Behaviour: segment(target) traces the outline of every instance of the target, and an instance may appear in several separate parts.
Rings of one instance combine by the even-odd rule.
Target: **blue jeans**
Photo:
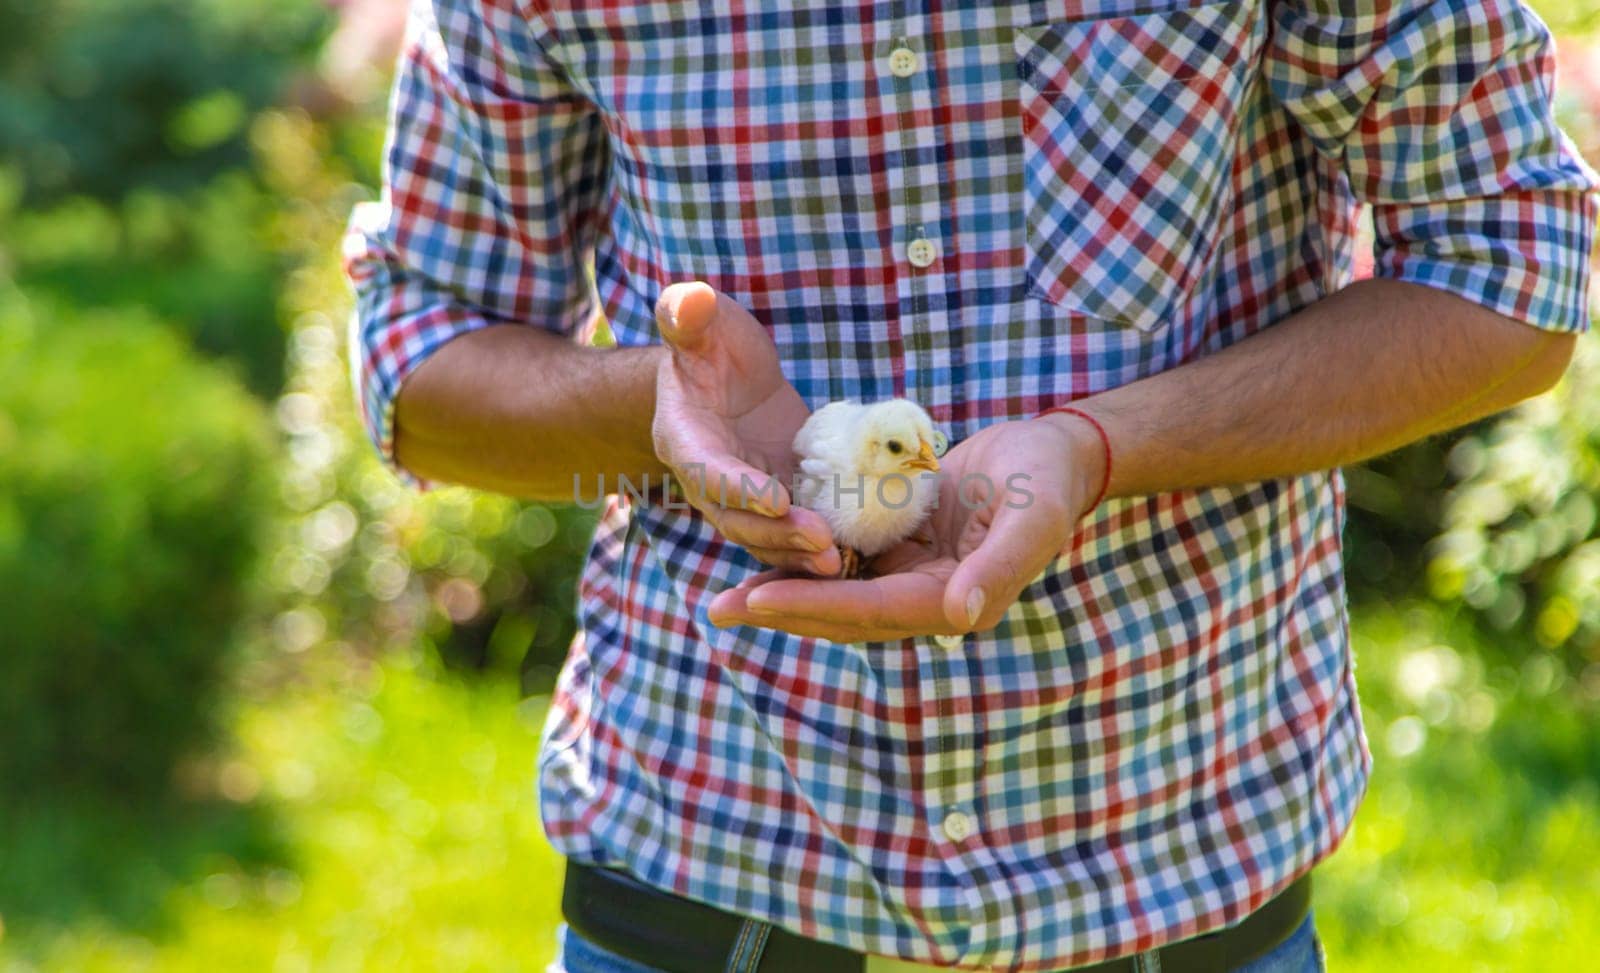
[[[638,963],[610,952],[580,937],[562,923],[558,933],[560,944],[559,957],[546,973],[661,973],[659,969]],[[1290,937],[1269,953],[1244,966],[1235,968],[1231,973],[1323,973],[1325,968],[1321,945],[1315,934],[1313,919],[1309,916]],[[1172,968],[1161,973],[1185,973]]]

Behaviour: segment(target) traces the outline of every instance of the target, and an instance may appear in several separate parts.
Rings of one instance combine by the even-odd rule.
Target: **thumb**
[[[676,352],[681,351],[693,353],[702,351],[710,342],[713,320],[716,316],[719,302],[717,293],[710,285],[700,281],[673,284],[664,290],[656,305],[656,315],[658,328],[666,344]]]
[[[1058,545],[1040,542],[1046,535],[1025,509],[1002,506],[996,513],[990,528],[977,548],[962,560],[946,585],[943,605],[946,618],[954,626],[963,631],[986,629],[995,625],[1028,584],[1054,559]]]

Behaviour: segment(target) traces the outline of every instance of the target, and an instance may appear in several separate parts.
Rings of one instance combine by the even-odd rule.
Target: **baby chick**
[[[939,471],[936,447],[941,451],[945,438],[936,431],[930,417],[920,406],[903,398],[869,404],[844,401],[831,403],[816,411],[799,430],[793,444],[800,463],[794,498],[799,505],[817,511],[826,519],[839,546],[843,566],[841,577],[857,577],[865,561],[908,537],[923,523],[937,496],[936,477],[929,475]]]

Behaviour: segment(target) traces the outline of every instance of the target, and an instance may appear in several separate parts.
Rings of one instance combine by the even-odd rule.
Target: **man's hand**
[[[906,541],[877,557],[871,565],[878,577],[859,581],[800,579],[769,571],[718,595],[710,605],[711,620],[720,626],[741,623],[842,642],[887,641],[932,634],[951,634],[993,628],[1028,584],[1068,547],[1077,525],[1100,488],[1105,468],[1104,446],[1085,421],[1067,414],[993,425],[957,445],[943,460],[938,505],[926,529],[930,542]]]
[[[826,521],[815,512],[791,506],[787,485],[793,478],[793,438],[810,413],[780,370],[776,347],[759,322],[735,302],[704,283],[672,284],[657,303],[657,324],[671,354],[659,364],[652,434],[657,455],[672,471],[688,499],[725,538],[744,547],[763,562],[779,567],[827,575],[837,573],[841,565]]]

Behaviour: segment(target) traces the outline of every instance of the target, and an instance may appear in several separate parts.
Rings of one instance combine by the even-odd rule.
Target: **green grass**
[[[1557,35],[1579,35],[1591,33],[1600,27],[1600,4],[1593,0],[1527,0],[1527,5],[1538,13]]]
[[[220,794],[206,813],[162,829],[128,830],[112,843],[102,833],[123,822],[111,809],[91,809],[55,826],[49,849],[33,848],[25,875],[0,880],[0,914],[7,924],[0,945],[0,971],[250,971],[541,970],[553,952],[552,931],[558,919],[559,860],[541,838],[531,781],[542,705],[519,705],[511,685],[470,686],[391,661],[353,685],[294,691],[242,709],[236,720],[239,752],[209,773]],[[36,820],[0,836],[0,862],[14,841],[44,838],[51,827]],[[50,909],[31,908],[28,889],[60,888]],[[63,832],[70,845],[99,852],[59,861]],[[272,818],[270,841],[241,819]],[[133,902],[142,886],[150,901]]]
[[[1562,674],[1549,655],[1533,649],[1520,657],[1503,647],[1483,645],[1431,612],[1380,612],[1357,619],[1357,671],[1376,768],[1352,836],[1320,872],[1316,906],[1333,969],[1382,971],[1587,969],[1600,954],[1600,741],[1594,731],[1600,712],[1600,684],[1577,685]]]
[[[542,970],[550,958],[558,915],[559,860],[540,837],[532,780],[542,700],[519,704],[509,684],[470,684],[397,659],[376,668],[329,666],[326,675],[240,707],[233,721],[237,752],[194,773],[213,796],[163,817],[101,808],[59,808],[15,817],[0,835],[0,971],[171,971]],[[1352,837],[1319,875],[1318,916],[1335,970],[1507,970],[1580,967],[1600,950],[1600,743],[1595,739],[1595,698],[1534,657],[1521,666],[1487,666],[1476,660],[1493,656],[1435,614],[1385,612],[1358,623],[1358,660],[1378,770]]]

